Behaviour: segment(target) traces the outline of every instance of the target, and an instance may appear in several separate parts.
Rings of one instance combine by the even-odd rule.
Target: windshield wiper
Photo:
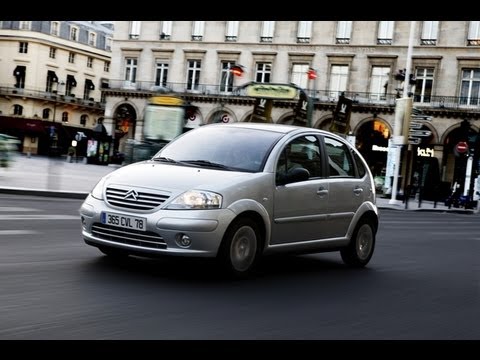
[[[181,163],[185,163],[195,165],[210,167],[216,168],[225,169],[231,170],[231,168],[225,165],[208,161],[206,160],[182,160]]]
[[[152,159],[152,160],[156,161],[172,163],[177,163],[177,161],[173,159],[165,157],[156,157]]]

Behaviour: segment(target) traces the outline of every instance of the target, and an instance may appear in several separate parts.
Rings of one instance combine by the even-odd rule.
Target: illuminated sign
[[[150,101],[150,104],[160,105],[175,106],[180,106],[184,104],[184,102],[181,98],[170,96],[157,96],[150,98],[149,103]]]
[[[251,84],[246,87],[246,92],[247,96],[254,97],[274,99],[294,99],[297,95],[297,88],[292,86],[286,85],[264,84]]]

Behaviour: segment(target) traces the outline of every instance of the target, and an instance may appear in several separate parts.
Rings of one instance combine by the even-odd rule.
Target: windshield
[[[238,171],[257,172],[262,169],[270,150],[282,135],[278,133],[265,131],[260,129],[256,130],[231,127],[227,125],[213,126],[206,125],[200,128],[188,132],[169,144],[157,153],[154,158],[159,157],[163,157],[194,166],[207,166],[212,167],[212,163],[217,165],[215,166]]]

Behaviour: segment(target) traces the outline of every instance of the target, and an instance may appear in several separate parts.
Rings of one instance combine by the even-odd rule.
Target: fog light
[[[191,240],[188,235],[187,235],[180,233],[176,235],[176,242],[178,246],[184,248],[188,248],[191,244]]]

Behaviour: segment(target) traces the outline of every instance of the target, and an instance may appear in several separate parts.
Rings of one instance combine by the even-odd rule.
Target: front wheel
[[[347,247],[343,248],[341,251],[341,257],[345,264],[356,267],[364,267],[370,260],[373,254],[375,245],[375,232],[373,226],[366,221],[362,221],[357,226]]]
[[[244,218],[238,220],[230,226],[224,237],[217,257],[223,267],[231,275],[235,277],[244,277],[250,274],[257,262],[258,258],[260,239],[260,233],[257,224],[251,219]]]

